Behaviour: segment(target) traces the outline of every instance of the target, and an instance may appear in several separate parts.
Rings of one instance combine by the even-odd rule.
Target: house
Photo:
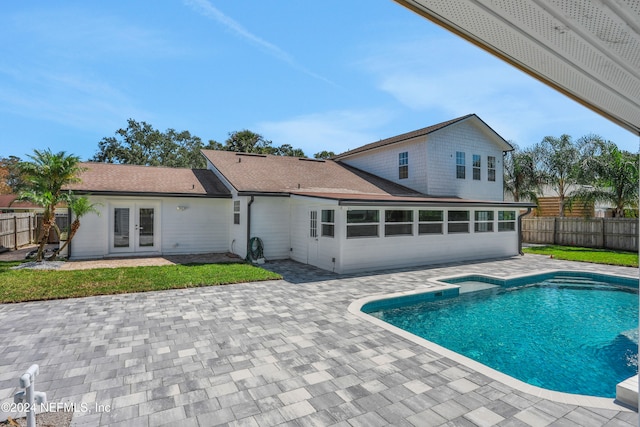
[[[89,163],[80,183],[71,187],[78,192],[90,193],[92,201],[101,203],[102,216],[86,217],[73,243],[72,258],[109,256],[123,254],[161,254],[230,251],[244,257],[255,248],[249,246],[250,237],[260,238],[265,259],[289,259],[342,273],[516,255],[519,251],[519,209],[535,206],[527,203],[504,202],[502,194],[502,155],[512,147],[478,117],[473,114],[363,146],[326,160],[207,150],[201,151],[207,161],[207,170],[171,169]]]

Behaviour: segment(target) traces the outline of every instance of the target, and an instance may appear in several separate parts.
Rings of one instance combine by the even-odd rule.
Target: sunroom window
[[[447,219],[448,221],[448,225],[447,230],[449,234],[462,233],[469,233],[469,224],[470,218],[469,211],[451,210],[453,211],[448,211]]]
[[[515,231],[516,227],[515,225],[516,221],[516,211],[498,211],[498,232],[507,231]]]
[[[404,235],[413,235],[413,210],[385,210],[385,236]]]
[[[347,212],[347,238],[374,237],[379,237],[379,210],[351,210]]]
[[[474,232],[493,232],[493,228],[494,212],[492,211],[475,211]]]
[[[418,231],[420,235],[427,234],[443,234],[443,210],[420,210],[418,217],[419,224],[418,226],[419,230]]]

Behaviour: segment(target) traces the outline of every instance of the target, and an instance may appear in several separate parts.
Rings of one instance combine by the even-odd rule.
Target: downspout
[[[251,205],[252,205],[254,201],[254,197],[253,194],[250,198],[249,202],[247,204],[247,247],[246,258],[248,261],[250,256],[251,250],[250,246],[251,236]]]
[[[518,226],[518,251],[521,256],[525,255],[524,254],[522,250],[523,239],[522,234],[522,218],[530,213],[531,213],[532,209],[531,207],[527,207],[527,212],[524,213],[519,215],[517,220]]]

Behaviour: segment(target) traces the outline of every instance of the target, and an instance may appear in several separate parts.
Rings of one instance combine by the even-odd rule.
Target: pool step
[[[638,409],[638,377],[639,376],[635,375],[620,383],[616,385],[616,400],[627,406],[632,408],[636,410]]]

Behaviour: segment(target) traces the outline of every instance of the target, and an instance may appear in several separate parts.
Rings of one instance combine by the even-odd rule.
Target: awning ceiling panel
[[[526,72],[640,136],[640,0],[395,0],[399,3],[459,35]]]

